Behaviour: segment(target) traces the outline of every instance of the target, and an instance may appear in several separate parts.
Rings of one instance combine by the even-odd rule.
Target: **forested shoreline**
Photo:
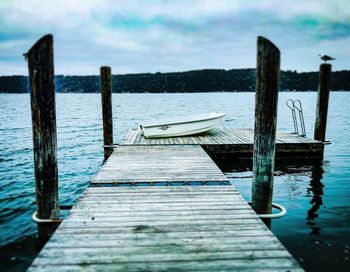
[[[142,93],[147,92],[151,93],[200,92],[241,92],[246,91],[253,92],[255,89],[255,69],[235,69],[229,70],[209,69],[182,72],[164,73],[152,73],[113,75],[113,92],[118,93]],[[98,75],[80,76],[70,76],[56,75],[55,82],[56,91],[62,93],[97,93],[100,89],[100,80]],[[281,71],[280,76],[280,91],[316,91],[318,82],[318,72],[309,72]],[[0,93],[25,93],[29,92],[28,76],[0,76]],[[331,87],[332,91],[350,90],[350,70],[332,72]]]

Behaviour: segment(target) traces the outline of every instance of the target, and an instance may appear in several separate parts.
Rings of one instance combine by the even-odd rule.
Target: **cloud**
[[[233,0],[229,1],[212,1],[208,0],[196,1],[120,1],[86,0],[74,1],[14,0],[10,1],[4,0],[0,2],[0,74],[27,74],[26,66],[21,54],[26,52],[36,40],[46,33],[53,33],[55,38],[55,62],[57,74],[96,74],[100,65],[110,65],[115,73],[173,71],[207,68],[220,68],[225,69],[255,66],[256,44],[256,36],[263,35],[271,39],[282,50],[282,68],[295,70],[316,70],[318,62],[316,55],[322,51],[343,59],[333,64],[339,69],[347,69],[350,56],[347,44],[350,36],[350,13],[346,0],[324,1],[276,1],[272,0],[260,1]]]

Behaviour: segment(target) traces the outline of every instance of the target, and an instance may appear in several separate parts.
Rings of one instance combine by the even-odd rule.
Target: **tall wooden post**
[[[326,133],[327,118],[329,98],[330,85],[331,71],[331,64],[325,63],[320,65],[319,81],[317,97],[316,117],[314,135],[314,139],[324,142],[325,141]]]
[[[104,157],[106,161],[113,152],[113,148],[111,147],[113,144],[113,130],[112,107],[112,87],[111,68],[106,66],[100,67],[101,87],[102,108],[103,122],[104,148]]]
[[[54,78],[53,47],[53,35],[46,35],[36,42],[30,50],[24,55],[28,62],[30,87],[33,136],[34,156],[34,161],[36,185],[36,199],[37,205],[36,216],[41,219],[59,219],[58,186],[57,151],[56,116],[55,101]]]
[[[277,115],[278,86],[280,63],[280,51],[275,45],[268,40],[262,37],[258,37],[257,46],[257,60],[256,83],[255,129],[254,134],[253,161],[253,174],[252,197],[252,208],[259,214],[267,214],[271,213],[272,207],[272,200],[275,154],[275,142]]]

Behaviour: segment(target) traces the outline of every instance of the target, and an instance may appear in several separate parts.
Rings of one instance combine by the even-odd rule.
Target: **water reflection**
[[[301,160],[298,158],[284,159],[280,158],[276,158],[275,165],[275,176],[285,175],[286,174],[300,174],[305,175],[311,173],[314,169],[316,170],[322,167],[322,161],[316,158],[309,158],[306,160]],[[214,157],[211,157],[221,170],[225,173],[240,173],[238,172],[246,173],[252,171],[252,158],[239,158],[239,159],[232,157],[218,158]],[[252,175],[248,176],[252,178]]]
[[[324,170],[321,162],[315,163],[312,167],[311,177],[309,186],[307,189],[307,196],[311,196],[310,205],[311,203],[311,208],[307,212],[306,218],[306,222],[310,227],[311,230],[310,235],[320,235],[321,228],[317,226],[315,219],[319,217],[319,213],[318,212],[321,206],[323,205],[324,185],[322,181]]]
[[[319,235],[321,230],[316,221],[319,216],[319,208],[323,205],[324,185],[322,179],[324,174],[323,161],[319,159],[297,160],[277,159],[275,167],[275,183],[274,187],[279,187],[280,182],[286,182],[285,176],[287,176],[289,192],[288,191],[289,201],[293,201],[294,196],[303,195],[310,198],[311,207],[306,206],[306,224],[311,229],[310,234],[313,235]],[[241,193],[249,200],[251,199],[251,179],[253,178],[252,167],[252,160],[231,161],[229,160],[219,161],[215,161],[218,165],[226,174],[231,181],[236,180],[242,181],[247,179],[248,183],[238,185],[235,181],[234,185],[242,189]],[[265,223],[270,229],[272,225],[271,220],[263,219]],[[302,185],[303,181],[308,183],[307,188]],[[276,201],[285,201],[280,199]],[[292,205],[301,205],[296,203]],[[288,205],[288,202],[284,203]],[[277,212],[275,209],[273,212]]]

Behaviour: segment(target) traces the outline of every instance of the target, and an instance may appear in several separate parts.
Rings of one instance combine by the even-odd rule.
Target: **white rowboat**
[[[165,120],[154,121],[152,122],[147,122],[143,124],[139,124],[139,128],[142,134],[147,138],[154,138],[169,137],[191,135],[200,133],[208,131],[214,128],[222,119],[226,114],[222,113],[214,112],[209,113],[200,114],[189,116],[178,117]]]

